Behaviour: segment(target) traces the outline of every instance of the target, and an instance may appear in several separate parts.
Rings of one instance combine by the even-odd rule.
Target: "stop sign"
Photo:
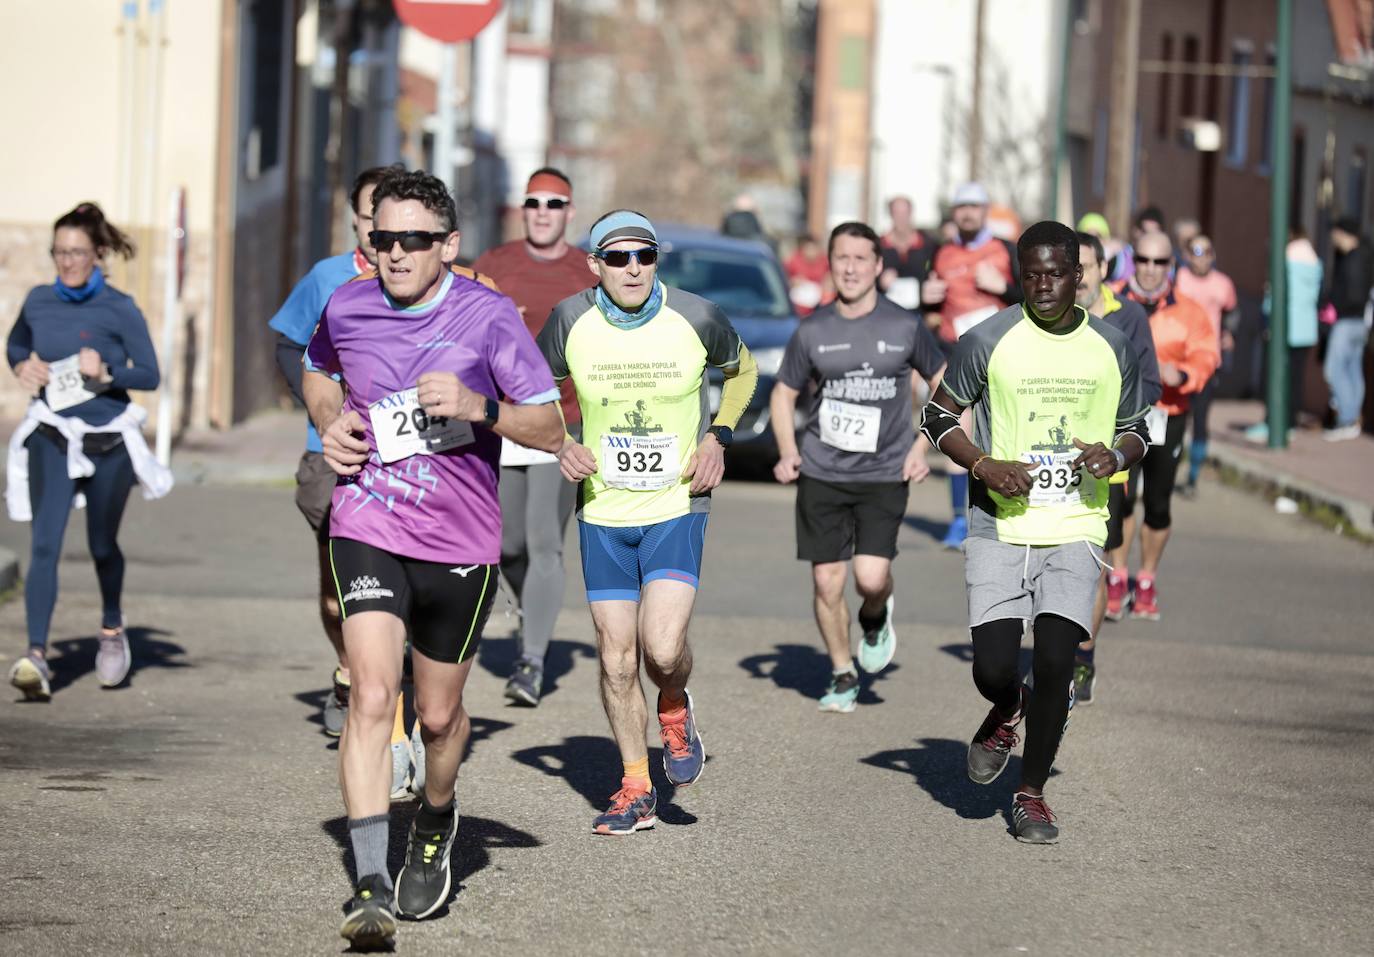
[[[501,0],[393,0],[397,15],[403,23],[434,39],[449,43],[473,39],[495,16],[501,8]]]

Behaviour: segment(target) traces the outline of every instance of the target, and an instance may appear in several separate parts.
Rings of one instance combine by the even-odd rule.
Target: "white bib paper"
[[[666,488],[675,484],[680,480],[680,456],[677,434],[657,434],[645,436],[614,434],[602,434],[601,439],[601,453],[600,474],[608,487],[644,491]]]
[[[979,324],[997,313],[999,309],[993,305],[969,311],[953,319],[952,324],[957,337],[961,337],[970,330]]]
[[[827,398],[822,400],[820,411],[820,431],[822,443],[850,452],[876,452],[881,422],[881,409]]]
[[[1071,451],[1055,453],[1033,452],[1024,454],[1021,459],[1027,462],[1032,482],[1028,497],[1030,506],[1060,505],[1079,502],[1083,478],[1080,471],[1073,468],[1072,463],[1082,453]]]
[[[1151,445],[1163,445],[1165,441],[1168,415],[1163,409],[1157,406],[1152,406],[1147,413],[1146,420]]]
[[[49,381],[45,389],[46,403],[56,413],[94,398],[96,394],[85,389],[84,380],[79,368],[79,355],[73,355],[49,364]]]
[[[920,306],[920,281],[913,277],[903,277],[893,280],[884,295],[894,303],[904,308],[914,310]]]
[[[472,426],[469,422],[438,417],[431,418],[424,412],[418,401],[416,387],[393,393],[369,405],[369,413],[378,453],[384,463],[389,463],[416,455],[428,455],[446,451],[472,443],[475,438]]]
[[[540,450],[528,448],[503,437],[500,461],[501,467],[517,467],[553,463],[558,461],[557,456]]]

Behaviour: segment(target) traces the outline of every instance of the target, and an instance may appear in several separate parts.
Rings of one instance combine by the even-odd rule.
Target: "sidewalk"
[[[1232,472],[1243,484],[1271,497],[1283,496],[1296,502],[1312,517],[1340,525],[1344,524],[1364,538],[1374,538],[1374,484],[1369,480],[1374,471],[1374,436],[1366,434],[1357,439],[1336,444],[1324,441],[1319,430],[1293,430],[1289,447],[1278,451],[1246,440],[1243,429],[1264,419],[1264,407],[1261,402],[1218,400],[1212,406],[1208,460],[1222,470]]]
[[[262,412],[226,431],[205,431],[189,432],[172,448],[171,465],[177,483],[224,485],[229,484],[293,484],[298,462],[304,450],[306,434],[306,416],[303,410]]]

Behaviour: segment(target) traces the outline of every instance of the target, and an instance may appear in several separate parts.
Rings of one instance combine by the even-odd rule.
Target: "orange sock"
[[[631,762],[623,762],[624,778],[628,781],[633,781],[637,784],[642,785],[642,789],[646,791],[651,789],[648,756]]]
[[[408,736],[405,729],[404,718],[404,700],[403,695],[398,695],[391,741],[392,744],[407,740]]]

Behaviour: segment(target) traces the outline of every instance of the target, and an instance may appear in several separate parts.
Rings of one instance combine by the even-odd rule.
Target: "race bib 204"
[[[475,439],[472,425],[465,421],[428,416],[418,402],[417,389],[412,388],[392,393],[369,405],[369,414],[378,453],[383,462],[388,464],[414,455],[429,455],[446,451],[472,443]]]

